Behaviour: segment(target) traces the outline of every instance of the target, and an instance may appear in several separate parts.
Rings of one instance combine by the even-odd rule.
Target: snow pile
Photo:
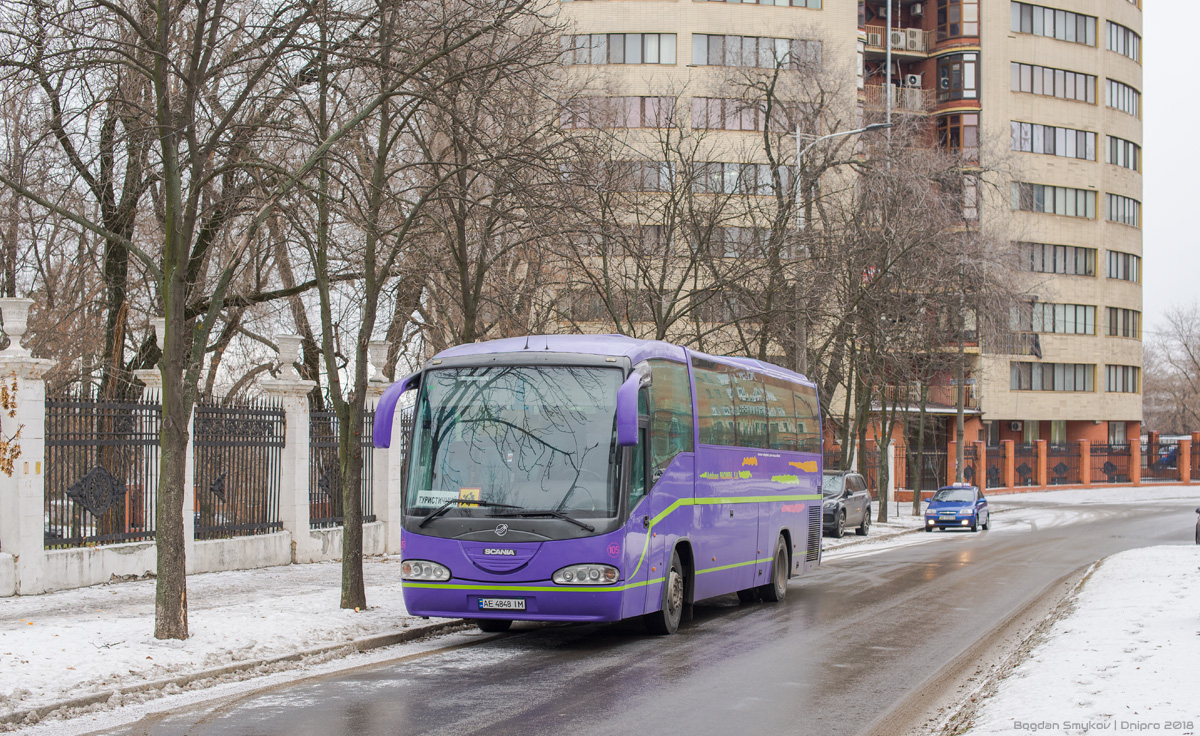
[[[397,632],[415,624],[403,606],[397,558],[377,558],[365,562],[368,611],[340,610],[340,564],[324,563],[190,576],[188,582],[190,639],[183,641],[154,639],[153,632],[155,582],[151,580],[110,584],[37,596],[0,599],[0,713],[19,711],[90,694],[233,664],[278,657],[302,651],[348,643],[360,638]]]
[[[1155,732],[1181,734],[1200,732],[1200,546],[1166,546],[1124,551],[1104,561],[1081,589],[1070,614],[1054,623],[1043,639],[976,712],[970,734],[1004,734],[1037,732],[1063,734]]]

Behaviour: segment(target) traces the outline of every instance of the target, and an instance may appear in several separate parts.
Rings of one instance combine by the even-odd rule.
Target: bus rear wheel
[[[512,620],[498,619],[475,619],[476,626],[483,632],[488,633],[500,633],[509,630],[512,624]]]
[[[680,623],[684,606],[685,574],[678,552],[673,550],[670,565],[664,577],[663,594],[660,610],[645,615],[645,623],[651,634],[666,635],[675,633]]]
[[[787,582],[789,577],[788,556],[785,538],[781,535],[777,541],[771,569],[771,582],[758,587],[758,591],[764,601],[771,602],[779,602],[783,600],[787,591]]]

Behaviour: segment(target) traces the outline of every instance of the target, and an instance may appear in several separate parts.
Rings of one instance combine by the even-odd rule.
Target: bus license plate
[[[484,610],[526,610],[526,601],[522,598],[480,598],[478,602],[479,609]]]

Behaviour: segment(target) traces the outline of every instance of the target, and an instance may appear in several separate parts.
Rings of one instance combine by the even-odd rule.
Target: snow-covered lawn
[[[182,641],[153,638],[154,580],[124,582],[41,595],[0,599],[0,714],[27,709],[92,693],[252,660],[266,659],[402,630],[414,623],[405,610],[401,592],[398,558],[374,558],[365,563],[368,610],[357,612],[339,609],[340,565],[333,563],[302,565],[190,576],[188,583],[190,639]]]
[[[1137,733],[1200,734],[1200,546],[1165,546],[1124,551],[1103,561],[1080,590],[1070,613],[1053,624],[1022,664],[1018,665],[976,712],[970,734],[1054,733],[1059,734]]]

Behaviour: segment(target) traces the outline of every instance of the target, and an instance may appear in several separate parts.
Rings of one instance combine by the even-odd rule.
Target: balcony
[[[934,33],[917,28],[893,28],[891,32],[892,36],[892,55],[924,57],[932,47],[934,40]],[[881,26],[866,26],[866,52],[886,53],[886,45],[885,28]]]
[[[935,90],[918,87],[900,87],[892,85],[890,92],[892,109],[897,112],[926,113],[930,112],[935,102]],[[876,85],[868,84],[864,86],[865,96],[865,106],[869,109],[881,110],[885,108],[887,100],[886,85]]]

